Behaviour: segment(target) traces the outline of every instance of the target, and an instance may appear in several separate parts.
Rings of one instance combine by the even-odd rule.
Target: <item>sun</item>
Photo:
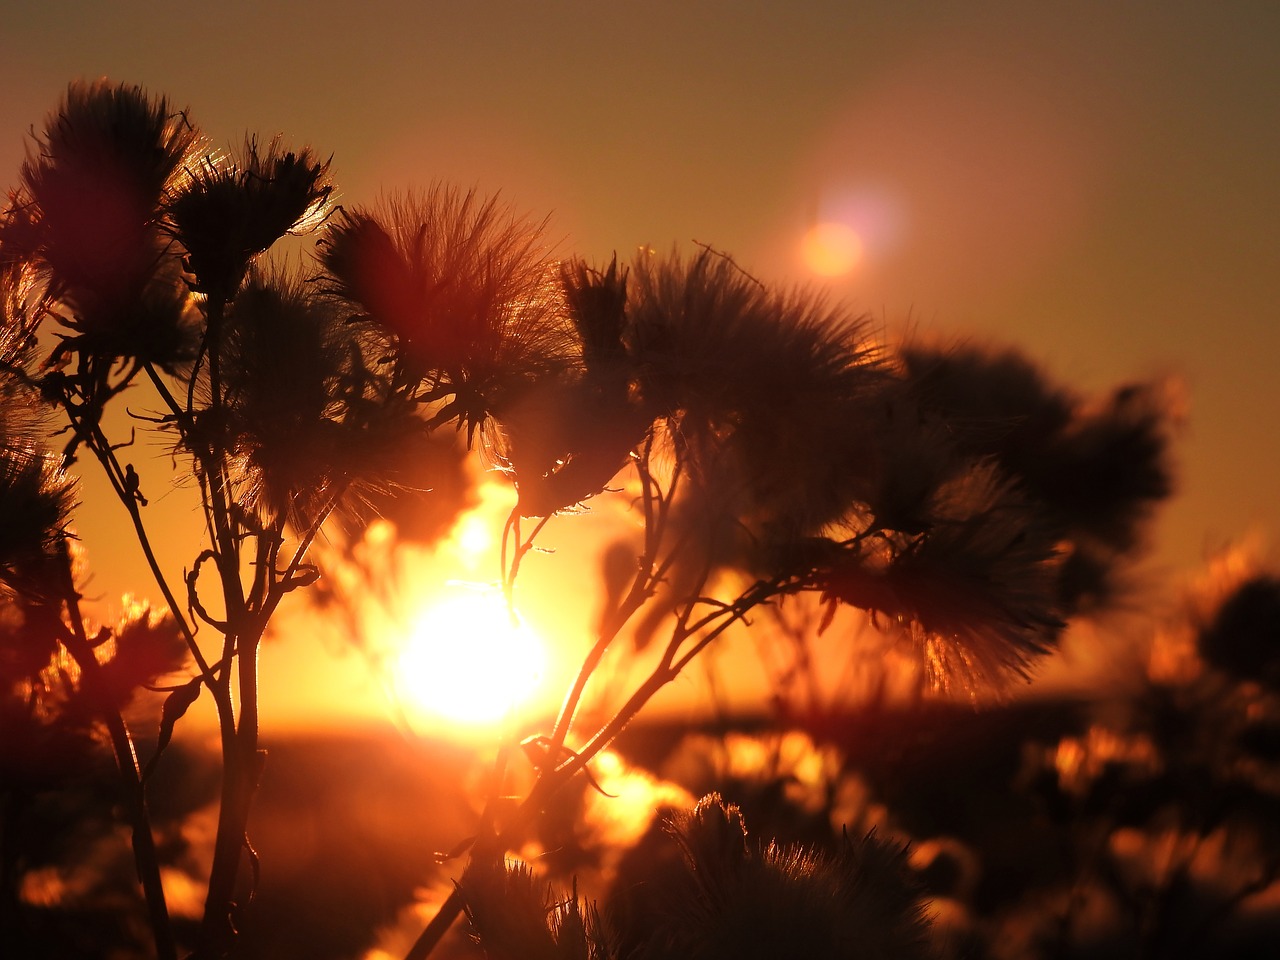
[[[513,615],[499,589],[467,584],[452,584],[444,595],[425,605],[411,622],[409,635],[397,659],[396,690],[407,712],[420,717],[474,725],[489,725],[503,720],[534,693],[545,668],[545,650],[538,636]]]

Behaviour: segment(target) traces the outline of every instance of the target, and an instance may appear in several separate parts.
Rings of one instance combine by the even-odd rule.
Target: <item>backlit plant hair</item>
[[[439,404],[435,423],[454,423],[466,432],[469,444],[486,419],[522,395],[531,383],[554,373],[566,363],[571,333],[560,304],[554,264],[549,260],[541,226],[520,220],[494,198],[485,199],[438,184],[423,194],[393,195],[373,210],[340,211],[321,240],[322,288],[394,339],[396,379],[417,384],[422,402]]]
[[[195,278],[194,289],[233,297],[252,262],[287,234],[299,235],[315,229],[327,217],[333,187],[328,178],[328,162],[319,161],[309,148],[286,150],[278,137],[263,146],[250,135],[237,156],[209,152],[187,166],[185,180],[166,204],[171,233],[185,249],[187,268]]]
[[[164,98],[150,98],[141,87],[100,82],[72,84],[21,168],[23,200],[30,203],[35,258],[52,296],[68,310],[60,317],[89,352],[115,359],[145,352],[145,331],[130,327],[131,313],[168,256],[160,229],[164,202],[180,176],[199,137],[184,113]]]
[[[1167,407],[1156,391],[1132,386],[1093,406],[1054,387],[1018,356],[879,345],[863,319],[808,288],[775,290],[711,247],[595,267],[553,258],[543,230],[493,199],[441,185],[326,215],[333,189],[316,154],[250,138],[234,160],[209,151],[185,113],[131,85],[74,83],[34,144],[0,225],[0,359],[14,398],[40,396],[67,430],[62,459],[50,458],[16,415],[0,423],[0,585],[47,629],[23,668],[65,653],[79,666],[89,707],[112,741],[158,958],[178,958],[146,805],[146,782],[186,712],[201,696],[212,702],[222,760],[212,865],[194,949],[199,960],[230,956],[253,894],[258,863],[246,835],[266,753],[260,749],[258,650],[284,597],[319,578],[309,550],[331,515],[353,539],[365,507],[404,481],[403,452],[431,450],[433,428],[482,448],[516,488],[498,571],[509,600],[543,529],[596,495],[621,490],[635,523],[604,554],[605,600],[579,669],[550,728],[522,744],[535,778],[522,799],[502,794],[507,747],[500,750],[489,803],[471,840],[472,879],[521,901],[516,934],[550,955],[608,955],[574,896],[551,915],[525,875],[496,871],[559,792],[712,643],[765,608],[798,594],[857,610],[901,636],[939,685],[997,684],[1022,675],[1055,644],[1067,618],[1106,595],[1151,506],[1168,492]],[[696,872],[687,931],[672,930],[653,956],[715,956],[716,935],[781,900],[813,920],[812,928],[765,932],[780,949],[817,956],[816,930],[846,954],[856,948],[914,957],[919,918],[897,884],[902,852],[873,840],[850,842],[832,859],[789,848],[746,849],[733,809],[710,799],[675,829]],[[88,450],[126,514],[167,608],[93,633],[81,612],[76,552],[66,520],[73,489],[65,469]],[[151,543],[148,464],[128,462],[136,429],[162,431],[186,468],[205,533],[178,579],[164,569]],[[164,684],[155,751],[143,765],[119,708],[175,661],[178,640],[192,660],[185,678]],[[582,709],[605,658],[629,634],[640,681],[598,717]],[[279,237],[321,225],[315,274],[306,278],[264,264]],[[467,874],[407,955],[425,958],[462,909]],[[127,388],[145,388],[125,439],[104,412]],[[509,918],[472,899],[476,924],[501,931]],[[19,635],[0,619],[0,655]]]

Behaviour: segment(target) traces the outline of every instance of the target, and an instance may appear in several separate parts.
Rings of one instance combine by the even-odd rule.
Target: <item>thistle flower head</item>
[[[918,649],[929,677],[941,687],[957,681],[971,685],[1001,682],[1011,674],[1025,677],[1032,661],[1052,648],[1064,624],[1058,593],[1056,539],[1035,510],[990,464],[977,466],[939,488],[933,500],[932,519],[926,531],[913,535],[874,535],[810,555],[807,585],[818,589],[829,602],[852,605],[902,630]]]
[[[58,110],[52,115],[21,171],[22,184],[31,201],[31,218],[37,234],[38,258],[54,296],[72,306],[74,323],[88,329],[103,326],[122,315],[146,285],[165,253],[156,235],[162,203],[198,138],[184,115],[163,99],[151,99],[140,87],[99,82],[72,84]]]
[[[545,516],[569,508],[601,492],[628,461],[634,450],[643,442],[653,422],[653,412],[640,401],[634,388],[636,371],[623,338],[627,314],[626,272],[618,270],[616,258],[605,271],[595,271],[579,260],[560,265],[563,308],[577,337],[565,339],[564,364],[528,384],[497,412],[503,439],[501,452],[519,492],[519,510],[523,516]]]
[[[618,960],[604,934],[599,917],[593,906],[581,904],[576,893],[562,901],[552,901],[549,887],[537,878],[527,864],[517,861],[502,862],[495,860],[472,860],[458,884],[475,940],[489,960]]]
[[[0,584],[18,595],[44,596],[54,592],[56,585],[49,582],[50,562],[56,542],[67,536],[67,526],[75,499],[75,483],[61,470],[56,459],[40,452],[22,441],[6,439],[0,450],[0,516],[5,520],[0,525]]]
[[[929,956],[920,890],[908,871],[905,848],[870,835],[856,841],[846,837],[835,855],[825,855],[797,846],[766,845],[763,849],[747,847],[740,811],[713,793],[699,802],[692,815],[675,819],[671,829],[685,856],[685,871],[664,885],[667,908],[640,954],[643,958],[688,958],[692,960],[768,957],[839,958],[854,956],[890,960],[905,960]]]
[[[1196,646],[1205,660],[1235,679],[1261,681],[1273,689],[1280,688],[1280,577],[1259,572],[1244,580],[1225,598],[1209,620],[1199,626]]]
[[[602,492],[629,461],[634,450],[642,444],[653,417],[631,400],[624,385],[581,374],[571,378],[547,379],[532,384],[499,415],[502,460],[519,493],[520,515],[543,517],[572,507]]]
[[[604,271],[593,270],[580,260],[572,260],[561,265],[560,276],[568,312],[580,339],[584,365],[590,370],[626,362],[627,354],[623,337],[627,318],[627,268],[618,269],[616,255]]]
[[[725,887],[734,875],[741,871],[748,857],[747,829],[738,805],[725,802],[719,794],[711,793],[701,798],[689,813],[678,813],[670,819],[667,830],[677,844],[703,896],[713,903],[723,899]]]
[[[3,229],[0,224],[0,365],[9,370],[25,367],[36,345],[36,333],[46,305],[33,271],[22,260],[5,260]]]
[[[413,434],[426,429],[411,400],[394,391],[370,355],[372,347],[328,299],[315,296],[311,288],[291,276],[253,272],[227,312],[220,361],[226,435],[219,440],[239,465],[235,495],[246,508],[264,517],[283,517],[304,530],[350,492],[358,497],[362,486],[383,489],[386,475]],[[206,376],[199,388],[208,403],[210,386]]]
[[[106,322],[99,323],[68,339],[68,344],[80,353],[109,359],[126,358],[153,364],[171,373],[178,371],[195,358],[204,324],[204,317],[196,297],[189,287],[176,260],[168,258],[160,261],[130,303],[111,306],[111,312],[103,311],[98,317]]]
[[[262,147],[255,137],[248,137],[238,158],[208,153],[187,168],[187,177],[166,206],[172,233],[187,252],[187,263],[198,290],[225,298],[235,294],[251,262],[286,234],[302,234],[317,227],[326,217],[333,188],[328,178],[329,163],[318,160],[308,147],[297,151],[284,149],[278,137]]]
[[[541,228],[521,221],[490,199],[437,186],[425,194],[390,199],[379,211],[342,212],[321,242],[322,288],[388,333],[396,344],[399,376],[422,383],[422,399],[443,403],[436,419],[466,427],[469,441],[485,419],[538,380],[554,375],[568,363],[574,348],[572,331],[560,303],[560,288],[542,245]]]
[[[1178,406],[1170,385],[1157,383],[1124,386],[1100,402],[1092,402],[1051,385],[1040,369],[1014,352],[992,353],[969,347],[938,348],[912,345],[900,353],[907,390],[923,414],[944,424],[956,452],[965,459],[990,458],[1028,500],[1037,503],[1044,522],[1056,528],[1067,558],[1059,581],[1066,610],[1095,608],[1109,600],[1115,592],[1121,565],[1141,544],[1141,534],[1154,506],[1171,493],[1170,437]]]
[[[152,686],[168,675],[179,671],[189,659],[188,649],[175,620],[168,611],[151,609],[147,604],[129,600],[120,621],[113,631],[107,649],[110,657],[102,666],[102,675],[106,691],[121,709],[145,686]]]
[[[868,339],[864,322],[805,290],[772,292],[720,254],[705,250],[691,260],[641,255],[632,272],[635,292],[628,325],[628,342],[644,402],[667,421],[675,453],[700,484],[699,500],[713,505],[754,539],[776,540],[812,535],[841,520],[866,497],[872,436],[866,425],[887,379],[876,348]]]

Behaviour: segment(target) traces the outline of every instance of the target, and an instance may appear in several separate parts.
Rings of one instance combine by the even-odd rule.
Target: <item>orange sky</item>
[[[145,85],[189,106],[207,133],[223,141],[278,132],[330,154],[345,204],[372,202],[381,190],[423,185],[438,178],[495,191],[539,217],[549,213],[563,249],[601,258],[645,244],[710,242],[765,279],[802,279],[801,238],[817,221],[841,222],[858,234],[861,257],[851,274],[825,283],[893,330],[909,322],[921,333],[962,334],[1020,344],[1067,382],[1098,391],[1133,377],[1177,375],[1190,391],[1190,426],[1180,442],[1179,496],[1160,517],[1153,560],[1165,573],[1190,570],[1206,551],[1256,530],[1279,531],[1277,417],[1280,399],[1271,368],[1280,351],[1280,110],[1280,4],[949,3],[897,1],[833,2],[467,3],[303,2],[193,4],[50,2],[8,8],[0,38],[0,165],[14,184],[27,130],[40,124],[70,78],[104,76]],[[79,526],[97,557],[117,538],[110,520],[86,514]],[[113,558],[95,581],[108,594],[137,582],[129,561]]]

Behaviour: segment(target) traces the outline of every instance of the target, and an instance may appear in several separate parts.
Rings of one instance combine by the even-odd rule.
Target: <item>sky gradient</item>
[[[822,282],[889,332],[1014,344],[1081,391],[1105,391],[1128,380],[1167,376],[1185,388],[1188,423],[1178,442],[1178,492],[1155,528],[1153,562],[1165,579],[1195,567],[1205,552],[1253,533],[1280,531],[1277,358],[1280,354],[1280,4],[1206,4],[821,2],[473,3],[290,2],[201,4],[46,2],[8,3],[0,45],[0,164],[14,185],[29,129],[39,126],[72,78],[102,76],[143,85],[185,106],[209,136],[229,144],[254,131],[329,153],[344,205],[373,204],[381,193],[447,181],[494,192],[548,224],[561,249],[598,260],[645,245],[710,243],[765,280]],[[815,281],[799,256],[804,232],[819,222],[841,222],[857,234],[861,258],[847,276]]]

